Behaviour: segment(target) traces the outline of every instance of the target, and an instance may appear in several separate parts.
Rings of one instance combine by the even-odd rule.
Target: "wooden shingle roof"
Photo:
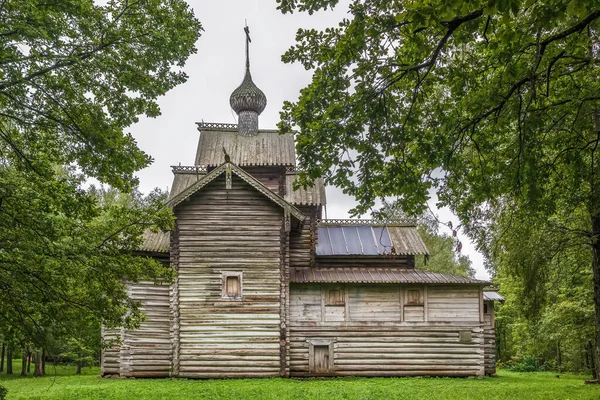
[[[320,178],[315,181],[313,187],[300,187],[296,190],[294,190],[294,183],[298,176],[294,173],[287,173],[285,181],[286,186],[285,189],[285,200],[292,204],[299,205],[326,205],[326,193],[323,179]]]
[[[291,133],[280,135],[276,130],[260,130],[255,136],[248,136],[238,135],[237,130],[227,131],[218,131],[202,130],[199,139],[195,164],[209,167],[213,167],[223,164],[223,148],[230,155],[232,163],[241,166],[266,166],[270,165],[281,166],[295,166],[296,162],[295,155],[295,146],[293,134]]]

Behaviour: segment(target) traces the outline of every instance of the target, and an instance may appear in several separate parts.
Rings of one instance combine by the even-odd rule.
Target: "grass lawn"
[[[0,373],[0,384],[9,389],[8,399],[198,399],[249,399],[253,400],[272,399],[421,399],[520,399],[524,400],[547,399],[600,399],[600,386],[583,384],[583,380],[590,377],[562,373],[558,379],[554,373],[517,373],[501,370],[497,377],[481,379],[447,378],[342,378],[322,380],[265,379],[212,380],[128,379],[103,379],[98,377],[99,368],[84,368],[83,375],[74,376],[75,367],[61,367],[54,371],[51,365],[47,365],[48,376],[40,378],[19,377],[20,364],[14,363],[17,375],[10,377]]]

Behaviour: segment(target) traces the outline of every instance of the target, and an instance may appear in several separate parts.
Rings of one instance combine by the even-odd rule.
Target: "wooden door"
[[[329,345],[314,345],[314,373],[324,373],[329,372]]]

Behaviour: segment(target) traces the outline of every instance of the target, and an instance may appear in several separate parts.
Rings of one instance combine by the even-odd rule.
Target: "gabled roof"
[[[200,165],[211,167],[221,165],[223,158],[223,149],[229,154],[233,163],[240,166],[294,166],[296,163],[294,138],[292,133],[280,134],[275,130],[259,130],[257,134],[252,136],[239,135],[237,129],[225,130],[214,130],[204,128],[199,125],[200,135],[195,161],[195,165]]]
[[[269,189],[256,179],[239,167],[230,162],[225,162],[205,175],[198,175],[199,179],[173,197],[171,197],[167,203],[169,207],[173,208],[197,192],[223,174],[225,174],[229,168],[232,174],[234,174],[247,183],[266,197],[287,211],[299,221],[303,221],[305,217],[303,213],[284,199]]]
[[[330,268],[300,267],[290,269],[290,282],[297,283],[392,283],[435,284],[472,284],[485,285],[489,282],[472,278],[431,272],[412,269],[396,268],[376,268],[354,267],[349,266],[347,267]]]
[[[403,222],[397,222],[383,223],[371,220],[322,220],[318,227],[316,255],[320,257],[337,256],[378,256],[394,254],[401,255],[429,255],[428,250],[413,223]]]

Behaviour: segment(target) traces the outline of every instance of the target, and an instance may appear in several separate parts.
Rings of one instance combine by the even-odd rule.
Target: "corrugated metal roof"
[[[416,227],[404,226],[385,226],[363,225],[351,225],[335,226],[327,225],[318,227],[318,239],[316,251],[317,256],[351,256],[356,255],[373,256],[390,254],[407,255],[424,255],[429,253],[418,233]]]
[[[157,252],[161,252],[168,253],[170,245],[170,232],[153,232],[148,230],[143,233],[143,242],[139,249],[140,251]]]
[[[504,302],[505,298],[496,291],[492,291],[486,290],[483,293],[484,300],[489,301],[497,301]]]
[[[489,283],[481,280],[457,276],[417,270],[397,268],[375,268],[353,267],[327,268],[320,268],[303,267],[299,268],[291,268],[290,273],[290,282],[299,283],[410,283],[433,284],[473,284],[484,285]]]
[[[286,174],[285,200],[292,204],[301,205],[322,205],[326,204],[326,193],[324,183],[321,178],[314,181],[314,186],[305,188],[300,187],[295,191],[293,185],[297,178],[296,174]]]
[[[221,165],[225,161],[223,147],[230,157],[232,163],[240,166],[263,165],[296,166],[294,137],[292,133],[281,135],[275,130],[260,130],[256,136],[246,136],[240,135],[235,131],[201,131],[195,162],[196,165],[215,166]]]

